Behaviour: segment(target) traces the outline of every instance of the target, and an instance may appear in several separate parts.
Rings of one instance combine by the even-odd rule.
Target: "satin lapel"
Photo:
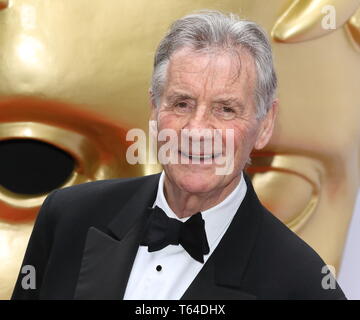
[[[149,176],[142,186],[131,198],[108,225],[108,230],[105,232],[93,227],[89,228],[86,241],[78,280],[74,297],[76,299],[122,299],[125,292],[126,286],[141,239],[142,229],[146,221],[146,213],[147,207],[152,206],[156,193],[158,182],[160,175]]]
[[[133,258],[136,253],[138,236],[141,225],[137,224],[121,241],[115,239],[103,232],[93,227],[89,229],[86,242],[86,246],[84,251],[80,273],[76,289],[75,299],[122,299],[131,267]]]
[[[256,299],[256,296],[243,290],[241,285],[251,253],[255,244],[258,232],[262,219],[262,206],[257,197],[251,183],[250,179],[244,175],[247,186],[247,193],[231,223],[228,229],[218,245],[199,273],[181,299],[184,300],[203,299],[207,300],[216,299],[231,300]]]

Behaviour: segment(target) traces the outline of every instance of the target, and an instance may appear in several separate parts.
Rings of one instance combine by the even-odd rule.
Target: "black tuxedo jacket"
[[[155,200],[159,178],[159,174],[139,178],[107,180],[87,183],[55,191],[45,201],[38,215],[22,265],[33,265],[36,271],[36,289],[23,289],[21,283],[26,274],[20,273],[11,299],[122,299],[139,245],[147,215],[147,207],[152,206]],[[245,197],[234,218],[219,244],[189,287],[181,299],[346,299],[338,284],[335,289],[322,289],[322,279],[327,274],[322,273],[324,262],[311,248],[262,206],[255,193],[250,180],[245,176],[248,189]]]

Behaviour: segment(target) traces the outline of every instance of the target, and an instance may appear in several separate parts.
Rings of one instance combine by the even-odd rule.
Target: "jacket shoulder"
[[[158,174],[140,177],[130,178],[121,178],[95,181],[80,184],[55,190],[48,198],[46,202],[51,202],[51,214],[57,216],[61,215],[61,219],[66,219],[69,215],[73,221],[79,218],[83,215],[89,216],[94,215],[100,216],[105,220],[107,214],[111,214],[115,209],[118,210],[143,186],[147,184],[155,185],[160,175]]]
[[[287,288],[287,294],[289,299],[344,299],[345,297],[342,291],[331,274],[326,264],[316,251],[263,206],[263,218],[255,251],[261,252],[262,266],[267,265],[269,273],[265,272],[267,279],[263,281],[269,281],[269,285],[274,288]],[[328,288],[324,283],[334,282],[336,289]]]

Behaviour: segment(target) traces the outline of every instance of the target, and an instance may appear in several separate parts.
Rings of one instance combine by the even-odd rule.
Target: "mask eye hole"
[[[32,139],[12,139],[0,141],[0,185],[11,192],[26,195],[35,195],[47,193],[61,186],[69,179],[75,168],[75,160],[70,154],[50,144]]]

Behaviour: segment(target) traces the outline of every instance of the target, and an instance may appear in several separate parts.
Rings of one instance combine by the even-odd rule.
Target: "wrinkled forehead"
[[[189,47],[185,47],[177,50],[171,55],[167,71],[167,87],[173,86],[188,87],[194,89],[206,86],[207,90],[211,89],[226,90],[253,90],[256,79],[256,70],[254,60],[252,56],[246,48],[209,48],[198,50],[193,49]]]

